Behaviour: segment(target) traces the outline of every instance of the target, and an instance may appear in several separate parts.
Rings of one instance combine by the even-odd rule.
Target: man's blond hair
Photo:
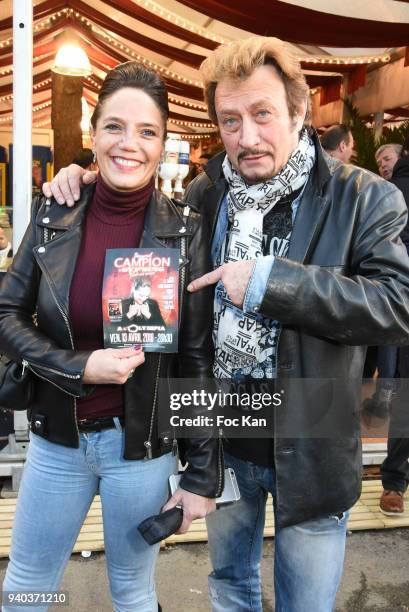
[[[257,36],[220,46],[203,62],[200,68],[204,84],[204,94],[210,118],[217,124],[217,118],[215,106],[215,92],[218,83],[225,78],[242,79],[248,78],[258,66],[270,65],[275,68],[285,87],[289,113],[292,118],[299,114],[302,103],[307,102],[307,122],[310,116],[309,99],[309,89],[299,61],[286,44],[278,38]]]

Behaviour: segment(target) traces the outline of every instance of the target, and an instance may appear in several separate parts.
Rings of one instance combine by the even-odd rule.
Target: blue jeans
[[[395,346],[378,346],[377,353],[377,364],[379,379],[387,379],[386,381],[380,380],[378,383],[380,387],[395,389],[395,379],[398,355],[398,348]]]
[[[117,427],[99,432],[80,433],[80,447],[77,449],[56,445],[32,433],[18,500],[13,530],[10,559],[3,586],[3,591],[50,591],[57,590],[79,532],[99,486],[103,518],[105,550],[111,594],[115,612],[158,612],[154,580],[154,571],[159,545],[149,547],[137,530],[138,524],[150,515],[157,514],[168,497],[168,478],[176,466],[176,458],[170,453],[149,461],[123,460],[124,436],[118,420]],[[3,605],[3,612],[27,611],[28,607]],[[34,606],[29,611],[44,612],[49,606]]]
[[[263,536],[266,502],[268,491],[275,497],[275,477],[273,469],[262,467],[226,454],[226,466],[232,467],[235,471],[241,494],[240,502],[218,510],[207,518],[210,553],[213,569],[209,577],[209,588],[213,612],[262,612],[260,566],[263,550]],[[276,528],[274,573],[276,612],[332,612],[342,572],[345,547],[347,513],[339,517],[335,516],[313,520],[290,527]]]

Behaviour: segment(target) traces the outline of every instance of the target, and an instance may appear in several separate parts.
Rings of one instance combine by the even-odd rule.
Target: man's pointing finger
[[[221,279],[222,273],[222,266],[213,271],[206,274],[198,278],[193,281],[186,287],[189,292],[194,292],[199,290],[205,287],[217,283]]]

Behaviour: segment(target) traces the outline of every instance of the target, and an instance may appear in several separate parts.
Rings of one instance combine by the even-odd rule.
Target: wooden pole
[[[69,165],[72,161],[76,153],[82,146],[82,133],[80,124],[82,114],[81,99],[83,87],[83,77],[67,76],[52,72],[52,127],[54,131],[54,173],[56,173],[63,167]]]

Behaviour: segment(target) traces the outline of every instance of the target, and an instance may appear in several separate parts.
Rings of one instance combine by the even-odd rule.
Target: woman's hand
[[[45,182],[42,187],[44,195],[48,198],[53,196],[59,204],[67,204],[70,208],[80,198],[80,188],[84,185],[95,182],[97,177],[97,172],[92,171],[88,171],[75,164],[71,164],[67,167],[61,168],[51,182]]]
[[[181,534],[187,532],[193,519],[203,518],[214,511],[216,508],[215,500],[201,496],[180,488],[178,488],[162,509],[162,512],[169,510],[177,505],[182,507],[183,511],[183,521],[181,527],[176,533]]]
[[[141,348],[136,349],[130,346],[130,348],[114,349],[103,349],[94,351],[87,360],[83,378],[84,384],[124,384],[135,369],[145,361],[144,353]]]

